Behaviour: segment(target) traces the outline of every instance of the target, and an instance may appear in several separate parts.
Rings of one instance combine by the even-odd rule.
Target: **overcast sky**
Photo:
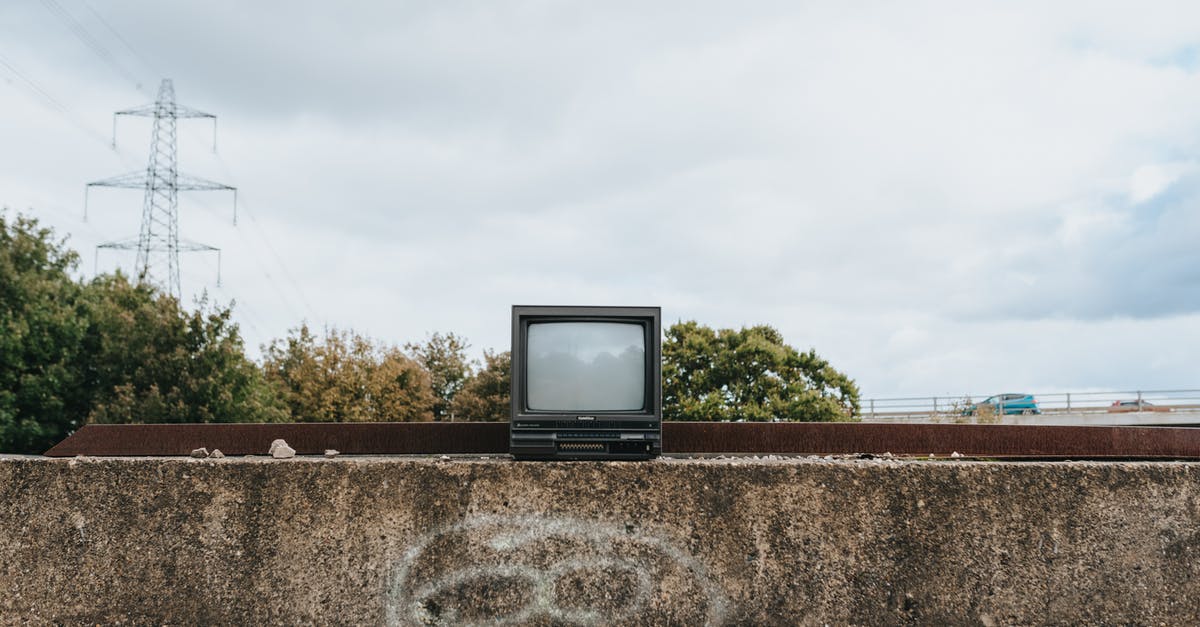
[[[1200,2],[1011,2],[326,2],[5,0],[0,12],[0,203],[53,225],[83,255],[82,275],[93,275],[96,243],[136,237],[143,203],[139,190],[93,189],[83,222],[84,183],[146,166],[150,121],[123,117],[111,151],[112,111],[153,102],[161,78],[173,78],[178,102],[219,115],[218,153],[212,152],[212,125],[200,120],[180,121],[180,170],[239,187],[239,222],[232,225],[232,198],[225,192],[181,192],[179,216],[182,237],[222,248],[220,287],[215,255],[192,253],[182,257],[185,299],[205,290],[220,302],[232,301],[251,351],[302,323],[349,328],[397,344],[447,330],[467,337],[474,349],[508,349],[512,304],[661,305],[666,322],[691,319],[719,328],[771,323],[797,348],[813,348],[857,381],[866,397],[1200,387]],[[134,253],[100,252],[98,270],[133,269]]]

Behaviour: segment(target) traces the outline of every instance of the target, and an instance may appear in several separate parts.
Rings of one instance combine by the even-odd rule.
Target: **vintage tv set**
[[[512,310],[512,345],[510,453],[518,459],[569,460],[647,459],[661,454],[661,309],[657,307],[516,306]]]

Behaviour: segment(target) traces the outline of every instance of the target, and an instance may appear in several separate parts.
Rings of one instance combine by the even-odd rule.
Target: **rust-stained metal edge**
[[[666,454],[892,454],[902,456],[948,456],[954,453],[971,458],[1028,458],[1051,459],[1128,458],[1133,459],[1200,459],[1200,429],[1176,427],[1053,426],[851,423],[731,423],[671,422],[663,424],[663,447]],[[272,440],[283,439],[300,454],[319,454],[328,448],[355,455],[424,454],[504,454],[508,452],[508,424],[504,422],[483,423],[327,423],[87,425],[44,453],[48,456],[182,456],[197,448],[218,449],[228,455],[266,454]]]
[[[272,440],[283,439],[300,454],[320,454],[327,449],[334,449],[344,454],[401,454],[508,453],[508,423],[256,423],[252,424],[174,424],[86,425],[48,451],[44,455],[57,457],[80,455],[105,456],[141,456],[186,455],[196,448],[218,449],[228,455],[267,454]]]
[[[957,453],[965,457],[1072,458],[1162,458],[1177,459],[1200,458],[1200,429],[1160,427],[1064,426],[840,423],[668,423],[664,428],[664,450],[668,452],[798,454],[892,454],[905,456],[950,455]]]

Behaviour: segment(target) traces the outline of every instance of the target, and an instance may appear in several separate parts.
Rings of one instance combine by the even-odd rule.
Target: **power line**
[[[245,201],[243,196],[242,203],[243,213],[249,217],[255,234],[273,258],[274,262],[282,272],[304,308],[316,321],[325,319],[312,307],[303,290],[288,269],[288,265],[278,252],[268,236],[266,231],[257,220],[255,213]],[[218,154],[216,158],[227,178],[233,178],[228,165],[223,158]],[[265,267],[260,263],[260,267],[266,273]]]
[[[81,0],[82,4],[136,59],[155,76],[160,74],[155,66],[143,55],[119,32],[98,12],[85,0]]]
[[[250,221],[255,229],[259,234],[260,239],[274,258],[278,266],[282,271],[285,277],[295,291],[305,309],[316,319],[321,320],[323,319],[310,304],[298,282],[294,278],[288,269],[287,265],[271,243],[264,230],[257,220],[253,212],[243,203],[244,213],[250,217]]]
[[[262,335],[258,326],[263,324],[263,318],[243,299],[239,298],[237,293],[226,283],[214,286],[212,292],[204,291],[210,294],[220,294],[229,299],[235,305],[241,319],[245,322],[247,327],[257,334]],[[214,268],[210,260],[201,258],[199,262],[207,272],[212,272]],[[190,278],[201,279],[194,272],[183,270],[183,274]],[[214,299],[214,303],[219,302]]]
[[[0,54],[0,64],[6,67],[12,74],[23,82],[30,91],[43,102],[43,105],[58,113],[65,114],[70,110],[67,107],[51,95],[36,82],[15,67],[4,57]]]
[[[115,72],[133,84],[136,90],[145,93],[140,80],[120,64],[106,47],[81,23],[55,0],[40,0],[45,8],[68,28],[67,29],[95,56],[107,65]]]
[[[260,247],[250,240],[243,229],[235,229],[245,248],[250,251],[252,260],[266,279],[269,286],[287,310],[289,317],[298,318],[297,309],[292,301],[280,287],[280,281],[276,280],[259,254]],[[197,199],[195,202],[211,214],[215,215],[215,211],[204,201]]]
[[[17,68],[12,61],[0,54],[0,65],[7,69],[10,74],[14,76],[27,92],[31,93],[42,106],[61,116],[79,130],[111,149],[116,150],[104,136],[81,122],[70,108],[52,95],[36,81],[26,73]]]

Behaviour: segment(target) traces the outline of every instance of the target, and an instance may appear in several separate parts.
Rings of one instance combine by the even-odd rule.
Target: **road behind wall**
[[[516,463],[503,459],[372,458],[74,459],[0,458],[0,623],[265,624],[898,624],[1200,624],[1200,463],[1015,463],[788,459],[663,459],[642,463]]]

